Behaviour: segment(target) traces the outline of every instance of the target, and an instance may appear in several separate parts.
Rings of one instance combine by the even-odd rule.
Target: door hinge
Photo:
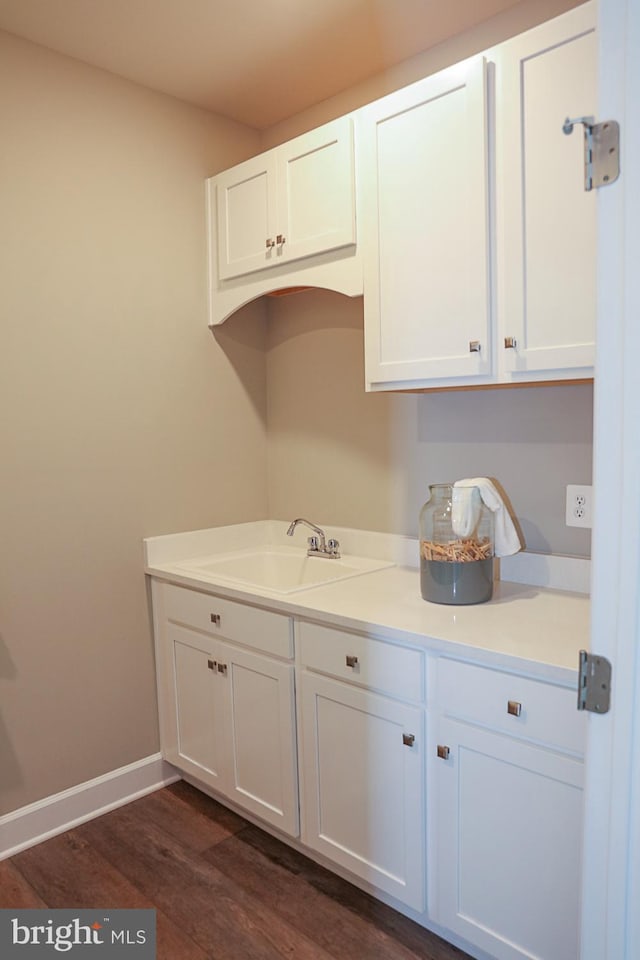
[[[608,712],[610,705],[611,679],[612,667],[610,661],[604,657],[596,654],[590,654],[583,650],[579,650],[579,659],[578,700],[577,706],[578,710],[586,710],[601,714]]]
[[[585,192],[612,183],[619,177],[619,124],[612,120],[594,123],[594,118],[590,116],[571,119],[567,117],[562,128],[564,133],[568,135],[572,133],[574,124],[581,122],[584,126],[584,152]]]

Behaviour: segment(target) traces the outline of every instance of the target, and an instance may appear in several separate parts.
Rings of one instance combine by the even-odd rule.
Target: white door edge
[[[593,586],[592,649],[613,662],[612,707],[607,716],[589,716],[585,800],[585,829],[581,960],[631,960],[640,956],[640,921],[637,908],[640,895],[640,621],[638,598],[640,579],[640,379],[637,372],[640,355],[640,191],[636,172],[640,145],[640,68],[636,52],[640,47],[640,0],[599,0],[599,120],[617,119],[621,126],[621,180],[599,191],[598,304],[594,458],[595,520],[593,540]]]

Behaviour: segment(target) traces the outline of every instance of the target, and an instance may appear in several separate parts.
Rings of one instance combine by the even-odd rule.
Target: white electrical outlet
[[[593,499],[592,486],[588,485],[567,485],[566,490],[566,526],[592,528],[592,505]]]

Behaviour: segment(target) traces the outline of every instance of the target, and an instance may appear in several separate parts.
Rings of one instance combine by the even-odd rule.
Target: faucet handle
[[[319,551],[319,537],[314,535],[309,537],[307,541],[309,550]]]
[[[340,545],[338,539],[330,538],[327,543],[327,548],[328,552],[334,556],[340,558],[339,549]]]

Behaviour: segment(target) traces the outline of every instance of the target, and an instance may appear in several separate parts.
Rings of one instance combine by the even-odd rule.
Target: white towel
[[[494,514],[494,550],[497,557],[507,556],[517,553],[522,547],[519,536],[500,493],[490,479],[483,477],[455,481],[452,497],[452,525],[454,533],[460,537],[466,537],[471,534],[477,523],[479,511],[479,506],[471,488],[477,487],[483,502]]]

